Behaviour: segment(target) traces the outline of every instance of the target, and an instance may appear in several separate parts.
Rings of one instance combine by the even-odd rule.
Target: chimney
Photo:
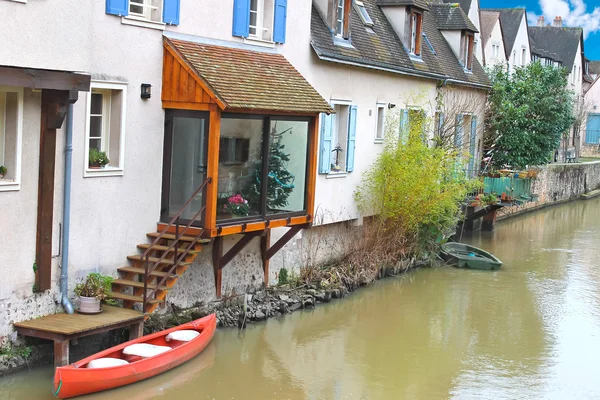
[[[562,17],[560,16],[556,16],[553,22],[553,26],[556,27],[562,27]]]
[[[539,17],[537,22],[537,26],[540,27],[544,27],[545,25],[545,19],[543,15]]]

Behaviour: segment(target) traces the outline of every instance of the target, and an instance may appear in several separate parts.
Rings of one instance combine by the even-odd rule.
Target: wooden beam
[[[264,278],[264,282],[265,286],[268,286],[269,280],[269,265],[270,261],[267,255],[270,244],[271,229],[266,230],[266,234],[261,237],[261,254],[263,266]]]
[[[308,149],[307,184],[306,207],[307,213],[310,218],[309,221],[314,221],[315,204],[316,190],[317,168],[318,141],[319,133],[319,115],[314,115],[309,126]]]
[[[227,107],[224,111],[230,113],[248,114],[269,115],[275,115],[279,116],[283,115],[290,116],[307,117],[311,117],[316,114],[313,112],[307,112],[285,111],[269,109],[263,109],[241,108],[231,108]],[[322,111],[325,112],[325,110]]]
[[[86,74],[63,71],[28,68],[0,66],[0,86],[13,86],[37,89],[49,89],[65,91],[75,90],[76,91],[90,91],[91,76]]]
[[[144,323],[142,320],[142,322],[131,325],[129,333],[129,340],[133,340],[143,336],[143,331]]]
[[[180,109],[187,110],[208,111],[216,111],[219,107],[215,104],[202,103],[179,101],[163,100],[162,105],[164,109]]]
[[[222,275],[222,269],[218,267],[220,266],[221,260],[223,253],[223,237],[216,237],[213,242],[212,255],[213,268],[215,284],[216,295],[217,299],[221,297]]]
[[[205,191],[206,197],[205,201],[206,207],[204,214],[204,218],[203,225],[207,231],[212,232],[216,229],[217,206],[219,167],[219,159],[221,111],[216,107],[210,111],[208,145],[207,164],[207,176],[210,180]]]
[[[293,226],[271,247],[267,251],[266,255],[268,261],[286,244],[302,229],[305,227],[303,226]]]
[[[235,256],[241,252],[249,243],[254,237],[260,236],[263,232],[253,232],[251,233],[244,234],[244,236],[229,249],[227,253],[222,256],[219,262],[219,269],[223,269],[228,263],[232,261]]]
[[[211,230],[211,237],[224,236],[249,232],[259,231],[263,231],[269,228],[286,227],[301,225],[307,228],[307,223],[311,223],[311,218],[307,215],[303,215],[305,216],[291,217],[288,222],[287,218],[276,219],[268,221],[268,226],[266,221],[248,222],[244,228],[241,224],[229,225],[220,227]]]
[[[56,339],[54,342],[54,364],[55,368],[58,367],[65,366],[69,364],[69,340],[65,340],[61,341]]]

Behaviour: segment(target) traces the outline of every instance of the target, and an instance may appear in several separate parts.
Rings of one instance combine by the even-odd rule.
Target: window
[[[492,44],[492,58],[497,59],[499,56],[499,45],[495,44]]]
[[[383,142],[384,137],[385,125],[385,114],[386,104],[377,104],[376,122],[375,127],[376,128],[375,133],[375,143],[379,143]]]
[[[20,190],[21,168],[21,155],[22,135],[23,113],[23,88],[6,87],[0,86],[0,166],[4,167],[0,174],[0,191]]]
[[[126,84],[92,82],[87,104],[87,121],[86,134],[84,176],[105,176],[122,175],[124,166],[125,120]],[[97,162],[89,157],[91,153],[93,157],[100,152],[105,153],[108,163]]]
[[[474,36],[470,33],[464,32],[462,37],[461,50],[461,62],[466,70],[471,71],[472,69],[473,56],[474,40]]]
[[[219,159],[221,163],[228,164],[241,164],[248,161],[249,155],[250,140],[245,138],[221,137],[220,142],[220,146]]]
[[[516,67],[517,63],[516,57],[517,55],[516,56],[516,51],[513,51],[513,56],[512,54],[513,60],[513,67]]]
[[[437,111],[435,112],[434,121],[434,129],[435,135],[434,135],[437,140],[441,142],[444,136],[444,113],[441,111]]]
[[[250,0],[250,21],[249,30],[250,37],[255,38],[260,40],[273,41],[274,5],[273,0]]]
[[[336,30],[335,32],[337,36],[340,36],[345,37],[344,33],[345,15],[345,0],[337,0],[336,17]]]
[[[365,7],[363,2],[361,1],[356,0],[355,2],[354,0],[354,6],[360,18],[364,25],[370,27],[374,25],[374,24]]]
[[[106,4],[106,13],[112,15],[120,16],[122,24],[132,25],[163,30],[165,29],[165,24],[175,25],[179,25],[180,5],[180,0],[105,0]]]
[[[409,137],[414,135],[418,133],[425,138],[425,122],[426,114],[422,109],[414,107],[409,107],[408,109],[400,110],[400,117],[399,136],[402,142],[406,142]]]
[[[526,48],[522,48],[521,51],[521,66],[525,66],[526,62]]]
[[[338,102],[332,104],[335,114],[327,115],[323,115],[321,123],[321,137],[320,156],[319,173],[337,173],[352,172],[354,168],[354,163],[357,117],[357,106],[352,105],[348,102]]]
[[[243,161],[231,163],[227,160],[231,153],[220,148],[219,165],[219,178],[217,220],[222,221],[232,219],[265,217],[271,215],[306,211],[306,173],[308,154],[308,139],[309,119],[303,118],[251,115],[223,115],[221,122],[221,133],[226,136],[226,142],[244,143],[245,150],[239,150],[242,154],[247,153],[248,157]]]
[[[410,18],[410,30],[411,34],[410,41],[410,53],[417,56],[421,54],[421,50],[422,22],[422,14],[412,11]]]

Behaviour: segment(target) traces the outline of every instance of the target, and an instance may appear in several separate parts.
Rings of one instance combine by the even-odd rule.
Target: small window
[[[145,19],[151,21],[158,22],[162,22],[162,16],[163,0],[129,0],[129,16],[134,17]]]
[[[526,62],[526,48],[522,48],[521,51],[521,66],[525,66]]]
[[[266,41],[273,41],[274,4],[274,0],[250,0],[250,16],[249,35],[253,38]]]
[[[473,34],[464,32],[462,38],[461,49],[462,47],[461,58],[461,62],[466,70],[471,71],[472,69],[473,58],[474,38]]]
[[[92,82],[91,92],[88,96],[87,110],[88,120],[86,131],[85,162],[84,176],[107,176],[123,174],[124,160],[125,122],[126,84]]]
[[[335,113],[332,117],[332,145],[333,145],[331,157],[331,172],[346,172],[346,160],[348,136],[350,126],[349,123],[349,112],[350,106],[345,104],[335,104],[334,109]]]
[[[220,147],[219,162],[227,165],[238,164],[242,164],[248,161],[249,156],[250,140],[246,138],[222,137],[220,140]]]
[[[361,1],[354,1],[354,6],[364,25],[370,27],[374,25],[374,24],[365,7],[363,2]]]
[[[513,66],[515,67],[517,65],[517,61],[516,57],[517,57],[516,51],[513,51]]]
[[[345,13],[345,5],[344,7],[345,0],[337,0],[336,17],[336,35],[342,37],[346,35],[344,35]]]
[[[492,56],[495,60],[496,59],[499,57],[499,45],[495,44],[493,44],[492,47]]]
[[[410,19],[410,30],[411,34],[410,41],[410,54],[419,56],[421,54],[422,20],[422,14],[412,11]]]
[[[5,87],[0,86],[0,187],[0,191],[20,190],[21,168],[21,154],[22,132],[23,110],[23,88]]]
[[[375,143],[379,143],[383,142],[384,137],[385,123],[385,114],[386,104],[377,104],[376,122],[375,127],[376,127],[375,136]]]

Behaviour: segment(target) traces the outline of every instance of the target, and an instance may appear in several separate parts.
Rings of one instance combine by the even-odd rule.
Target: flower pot
[[[100,300],[94,297],[86,297],[80,296],[80,301],[79,312],[82,313],[94,314],[100,312]]]
[[[103,166],[99,163],[90,163],[89,166],[90,169],[99,169]]]

